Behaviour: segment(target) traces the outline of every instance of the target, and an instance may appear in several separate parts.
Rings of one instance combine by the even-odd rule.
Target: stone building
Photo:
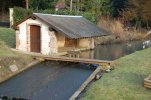
[[[70,49],[77,48],[88,48],[93,49],[94,47],[94,37],[96,37],[108,35],[108,33],[94,25],[94,24],[90,22],[81,16],[58,15],[49,14],[34,13],[34,14],[24,19],[24,20],[17,24],[16,29],[16,49],[29,52],[35,52],[47,55],[54,53],[58,53],[61,48],[72,48]]]

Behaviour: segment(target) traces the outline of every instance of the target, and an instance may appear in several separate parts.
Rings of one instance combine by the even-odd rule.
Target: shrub
[[[27,10],[23,8],[19,7],[14,7],[14,11],[13,15],[14,21],[14,25],[15,25],[26,17],[30,15],[30,13],[31,15],[33,11],[31,10]]]
[[[96,15],[88,12],[78,12],[66,10],[62,10],[56,11],[53,9],[45,9],[47,10],[42,10],[36,11],[34,12],[41,13],[53,14],[62,15],[77,15],[85,17],[85,18],[94,23],[97,23],[97,19]]]
[[[34,12],[39,13],[51,14],[66,15],[79,15],[84,17],[94,23],[97,23],[97,18],[95,14],[92,14],[88,12],[78,12],[66,10],[62,10],[56,11],[53,9],[40,10],[36,10],[34,11],[30,9],[28,10],[25,9],[20,7],[14,7],[14,15],[13,13],[14,21],[14,25],[16,25],[16,23],[20,22],[22,20],[26,17],[30,15]]]
[[[113,34],[111,35],[114,36],[115,39],[110,39],[113,40],[112,42],[126,41],[137,40],[143,39],[145,34],[139,32],[135,29],[131,30],[127,30],[121,22],[120,20],[113,19],[106,17],[102,17],[101,19],[100,17],[99,26],[100,27]],[[108,37],[107,40],[109,40]]]

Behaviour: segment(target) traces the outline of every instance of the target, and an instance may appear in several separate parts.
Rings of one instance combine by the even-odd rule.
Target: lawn
[[[91,88],[90,88],[86,94],[82,99],[83,100],[151,100],[151,89],[147,89],[143,87],[143,80],[149,75],[151,75],[151,48],[148,48],[148,49],[140,51],[138,51],[132,54],[121,58],[115,61],[116,66],[114,70],[109,73],[105,73],[101,79],[95,82]]]
[[[15,31],[12,29],[8,28],[4,28],[0,27],[0,57],[6,57],[11,56],[15,56],[14,52],[11,51],[9,47],[15,47]]]
[[[15,45],[15,31],[11,29],[5,28],[0,28],[0,82],[15,74],[17,71],[16,72],[12,72],[9,67],[9,66],[14,65],[16,65],[18,67],[18,71],[19,71],[25,68],[25,66],[32,62],[33,60],[33,58],[31,56],[27,55],[12,51],[10,48],[10,47],[14,47]]]
[[[12,29],[8,28],[4,28],[0,27],[0,41],[2,41],[6,43],[6,45],[8,45],[10,47],[15,47],[15,31]]]

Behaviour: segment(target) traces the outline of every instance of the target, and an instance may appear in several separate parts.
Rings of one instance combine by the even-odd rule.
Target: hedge
[[[14,18],[14,25],[15,25],[26,17],[33,13],[33,11],[31,10],[27,10],[23,8],[19,7],[14,7],[13,20]]]
[[[67,10],[63,10],[55,11],[54,9],[50,9],[42,10],[34,11],[31,9],[27,10],[23,8],[19,7],[14,7],[14,15],[13,13],[14,21],[14,25],[15,25],[26,17],[32,14],[33,12],[38,13],[52,14],[65,15],[79,15],[84,17],[94,23],[97,23],[97,18],[95,14],[92,14],[88,12],[76,12]]]

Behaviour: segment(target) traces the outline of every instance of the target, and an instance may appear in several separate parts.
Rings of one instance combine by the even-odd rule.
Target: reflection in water
[[[118,44],[101,45],[98,45],[94,50],[82,52],[80,55],[81,58],[89,58],[94,59],[109,60],[114,60],[128,54],[132,53],[136,51],[144,49],[143,48],[143,46],[141,41],[133,41],[133,42]]]

